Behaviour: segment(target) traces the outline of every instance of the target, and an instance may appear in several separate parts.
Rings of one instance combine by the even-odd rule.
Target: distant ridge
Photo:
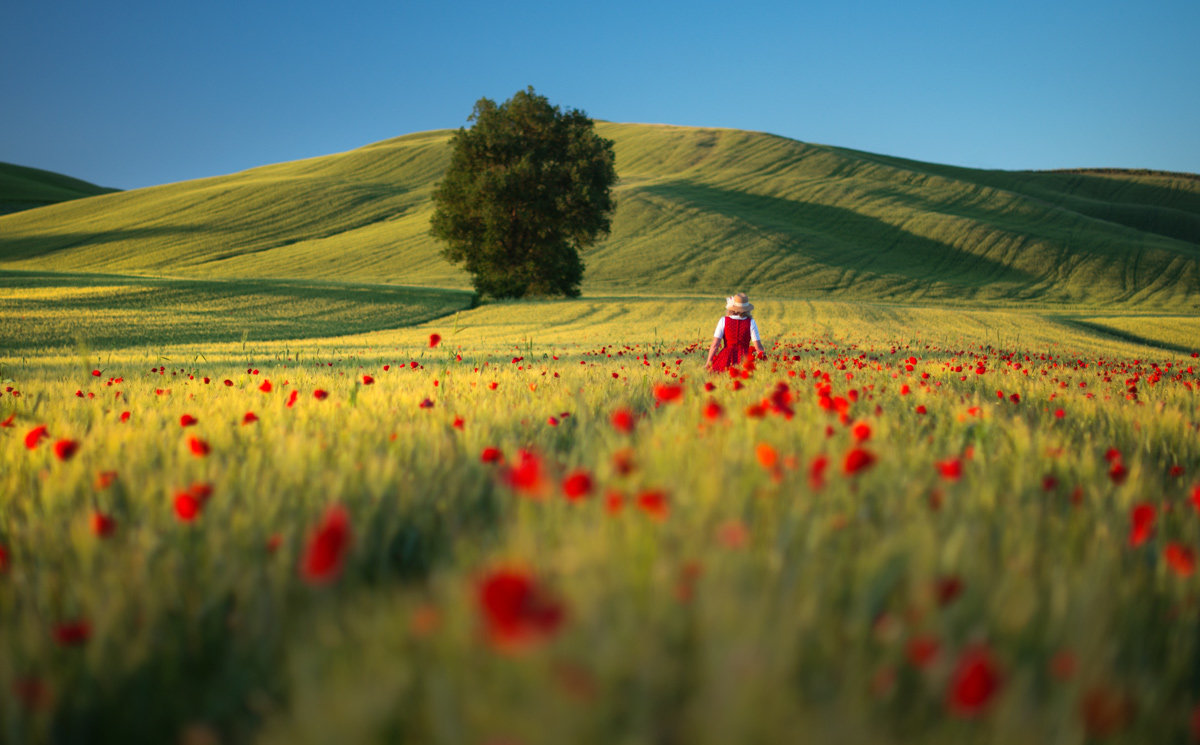
[[[1196,180],[1200,180],[1200,174],[1185,172],[1168,171],[1149,169],[1092,168],[1072,168],[1066,169],[1031,170],[1030,173],[1056,173],[1106,175],[1121,176],[1161,176]]]
[[[35,168],[0,162],[0,215],[100,194],[110,193],[117,190],[100,186],[61,174]]]
[[[585,294],[727,294],[738,288],[759,295],[970,304],[1040,304],[1200,309],[1200,181],[1194,174],[1086,169],[1047,172],[983,170],[927,163],[738,130],[603,122],[596,129],[617,144],[617,209],[611,235],[586,254]],[[302,278],[456,288],[468,286],[466,275],[444,262],[428,232],[431,192],[446,167],[450,130],[440,130],[393,138],[344,153],[256,168],[235,174],[109,194],[0,217],[0,269],[212,278]]]

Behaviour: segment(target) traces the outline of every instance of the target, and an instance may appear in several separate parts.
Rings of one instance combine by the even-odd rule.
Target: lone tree
[[[499,298],[561,294],[577,298],[584,267],[579,252],[609,231],[614,204],[610,189],[616,179],[612,142],[596,135],[592,120],[576,108],[565,112],[529,87],[500,105],[485,97],[478,100],[469,119],[474,126],[459,129],[452,138],[452,157],[444,177],[435,190],[431,234],[445,244],[441,253],[449,262],[463,264],[477,291]]]

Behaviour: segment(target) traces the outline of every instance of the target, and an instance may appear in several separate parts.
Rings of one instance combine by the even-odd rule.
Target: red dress
[[[751,343],[751,318],[738,319],[726,316],[724,320],[724,347],[714,356],[711,369],[717,372],[725,371],[729,366],[738,364],[748,356]]]

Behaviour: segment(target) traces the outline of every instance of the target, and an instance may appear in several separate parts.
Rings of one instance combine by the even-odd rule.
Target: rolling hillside
[[[655,125],[599,123],[598,130],[617,143],[618,209],[610,238],[588,252],[584,293],[725,293],[740,288],[758,296],[864,298],[903,301],[1057,304],[1200,309],[1200,181],[1186,174],[987,171],[938,165],[795,141],[762,133]],[[340,154],[262,167],[230,175],[106,195],[0,217],[0,270],[132,274],[197,278],[298,278],[462,288],[467,276],[442,261],[427,234],[431,191],[446,164],[449,130],[407,135]]]
[[[0,215],[95,195],[109,193],[116,190],[103,187],[53,172],[0,162]]]

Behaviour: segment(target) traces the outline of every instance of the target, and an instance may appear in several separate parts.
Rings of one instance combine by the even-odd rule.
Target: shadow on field
[[[46,290],[50,292],[0,297],[0,319],[12,322],[0,324],[0,349],[16,352],[67,347],[81,341],[93,348],[102,349],[147,345],[235,342],[241,340],[264,341],[339,336],[415,325],[473,306],[476,297],[468,291],[300,280],[202,280],[0,271],[0,290]],[[93,288],[96,292],[53,292]]]
[[[171,225],[173,226],[132,228],[91,232],[74,232],[37,235],[0,235],[0,261],[14,261],[48,257],[60,251],[80,248],[95,247],[132,240],[153,239],[166,240],[199,234],[214,234],[213,226],[197,225]]]
[[[754,194],[686,181],[644,186],[646,191],[700,210],[715,213],[770,232],[781,237],[781,249],[838,270],[888,275],[909,281],[936,282],[974,289],[1000,284],[1010,288],[1014,295],[1039,279],[1032,274],[956,247],[920,236],[878,219],[844,208],[778,197]]]

